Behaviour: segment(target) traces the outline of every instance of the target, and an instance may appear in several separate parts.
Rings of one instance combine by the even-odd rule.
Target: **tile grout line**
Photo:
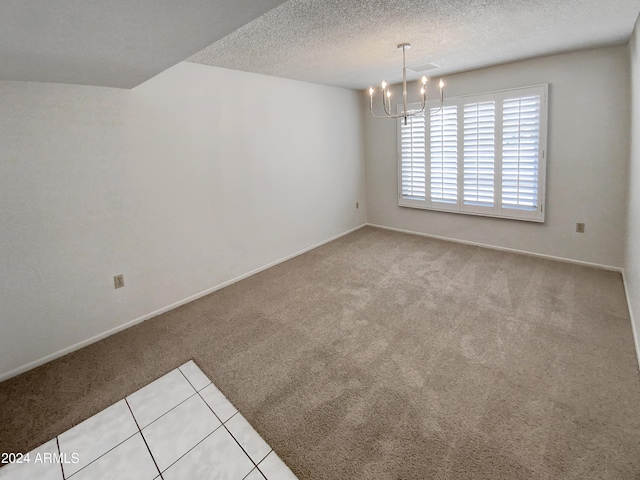
[[[126,398],[126,396],[124,399],[127,406],[133,418],[137,428],[138,428],[138,432],[139,432],[152,459],[161,479],[163,479],[162,474],[153,455],[145,438],[141,430],[137,420]]]
[[[221,423],[221,424],[233,439],[240,448],[254,465],[254,469],[248,472],[243,479],[252,473],[253,470],[257,470],[263,477],[263,478],[267,479],[266,475],[260,469],[258,464],[265,460],[269,454],[273,452],[273,448],[267,443],[269,447],[269,451],[260,461],[256,462],[253,459],[246,451],[235,437],[227,427],[225,423],[230,420],[236,415],[240,413],[238,409],[234,406],[236,412],[230,417],[226,421],[222,421],[222,420],[216,413],[213,409],[206,401],[199,392],[210,385],[214,385],[217,390],[217,388],[213,382],[197,365],[194,360],[194,363],[201,373],[203,373],[210,383],[205,386],[198,391],[193,384],[189,380],[183,371],[178,366],[178,369],[182,374],[189,384],[196,390],[196,394],[201,398],[214,415]],[[256,430],[256,434],[264,441],[264,440]],[[214,432],[219,428],[218,426]],[[224,395],[221,391],[220,393]],[[249,424],[252,428],[251,424]],[[206,438],[209,436],[205,437]]]
[[[192,398],[197,394],[197,390],[196,392],[192,394],[188,397],[173,407],[168,410],[157,418],[152,421],[143,427],[143,429],[146,428],[156,422],[167,414],[181,405]],[[137,421],[136,419],[136,423],[137,425]],[[135,420],[135,415],[134,418]]]
[[[265,480],[269,480],[264,472],[260,469],[259,465],[256,465],[256,469],[258,470]],[[262,463],[271,453],[275,453],[273,449],[269,450],[271,451],[258,463]]]
[[[194,449],[208,438],[219,429],[221,425],[217,427],[214,430],[208,434],[201,440],[195,445],[177,459],[172,463],[164,470],[165,472]]]
[[[235,416],[240,413],[241,414],[238,409],[234,406],[236,410],[236,412],[224,422],[218,416],[212,408],[200,394],[199,390],[197,393],[204,402],[209,408],[216,417],[221,423],[221,424],[245,454],[253,464],[255,468],[256,469],[260,472],[265,479],[266,479],[266,477],[263,472],[259,469],[258,465],[245,450],[235,437],[226,426],[226,422],[230,420]],[[269,453],[262,458],[259,463],[263,461],[273,450],[271,446],[267,443],[270,449]],[[251,471],[247,473],[247,474],[243,479],[250,474],[253,470],[253,468]],[[257,433],[264,442],[264,439],[259,435],[256,430],[256,435]],[[216,385],[211,382],[210,385]]]
[[[190,383],[196,392],[196,393],[203,401],[211,411],[217,419],[221,422],[221,426],[225,428],[225,429],[233,439],[247,457],[253,463],[254,469],[250,470],[247,474],[243,479],[247,477],[255,468],[266,478],[261,470],[259,469],[257,464],[245,450],[232,433],[231,433],[222,420],[216,413],[213,409],[206,401],[201,395],[199,391],[193,386],[182,370],[178,366],[178,369],[189,383]],[[207,375],[196,365],[197,368],[203,373],[210,383],[201,389],[202,390],[210,385],[214,385],[216,389],[215,385]],[[227,422],[237,414],[241,412],[233,405],[236,411],[233,415],[226,420]],[[270,451],[267,455],[272,451],[271,447],[269,444]],[[265,456],[261,461],[264,460]],[[215,429],[217,430],[219,428],[219,427]],[[195,365],[195,360],[194,363]]]
[[[202,399],[206,406],[209,408],[220,423],[213,431],[208,434],[195,445],[177,459],[166,468],[165,471],[167,470],[190,452],[219,429],[223,424],[223,423],[200,394],[199,392],[193,385],[179,367],[176,368],[183,376],[190,385],[194,389],[195,393],[175,407],[168,411],[170,411],[190,399],[197,395],[198,397]],[[209,381],[210,383],[206,385],[201,390],[213,384],[209,378],[205,376]],[[166,414],[166,413],[160,417],[149,424],[150,425]]]
[[[197,395],[204,401],[204,399],[200,396],[198,391],[193,386],[189,381],[181,370],[177,367],[176,369],[183,375],[189,384],[194,389],[195,393],[191,395],[186,399],[184,400],[144,427],[145,428],[154,423],[158,420],[163,417],[168,413],[176,408],[188,400],[192,398]],[[166,471],[200,444],[218,430],[222,424],[218,426],[195,445],[177,459],[167,467],[164,471]],[[156,466],[160,474],[160,478],[164,480],[164,478],[152,454],[141,430],[136,419],[131,410],[131,408],[127,402],[130,410],[143,439]],[[209,409],[210,408],[205,400],[204,404],[205,403]],[[215,412],[213,412],[216,417],[220,421]],[[203,388],[213,383],[211,382]],[[126,396],[125,399],[126,402]]]
[[[195,387],[191,383],[182,372],[178,366],[175,369],[153,380],[139,389],[123,398],[126,402],[126,398],[134,394],[153,383],[176,370],[180,372],[187,381],[188,383],[193,389],[195,393],[193,393],[183,400],[147,424],[142,428],[146,428],[188,400],[194,396],[197,391]],[[137,420],[134,415],[131,408],[127,401],[128,406],[137,425]],[[139,427],[138,425],[139,430],[141,431]]]
[[[179,367],[175,368],[180,372],[189,384],[195,390],[195,394],[190,396],[189,399],[197,395],[205,404],[209,408],[221,424],[218,426],[195,445],[168,466],[165,470],[166,471],[174,465],[214,433],[224,424],[221,420],[215,413],[193,385]],[[204,386],[201,390],[213,384],[209,378],[206,374],[205,376],[209,381],[210,383]],[[205,373],[201,371],[198,366],[198,368],[203,374]]]
[[[59,436],[55,436],[58,453],[58,455],[61,456],[61,452],[59,444]],[[63,466],[62,462],[60,462],[60,466],[63,480],[66,480],[67,477],[65,475]]]
[[[59,463],[63,480],[68,480],[72,477],[103,457],[125,442],[132,438],[136,433],[140,433],[142,438],[159,473],[159,477],[154,477],[165,480],[148,445],[136,418],[127,400],[127,396],[121,400],[124,400],[133,418],[137,428],[137,431],[120,442],[72,474],[68,476],[65,473],[62,462]],[[178,366],[177,368],[193,389],[194,393],[148,424],[144,428],[154,423],[165,415],[196,395],[201,398],[210,410],[212,409],[199,394],[199,392],[188,379]],[[61,456],[61,451],[59,443],[59,435],[54,436],[59,457]],[[212,434],[220,428],[218,426],[197,444],[198,445]],[[171,466],[181,458],[192,450],[194,446],[183,455],[175,462],[170,465]],[[209,377],[205,376],[211,382],[201,389],[201,390],[212,384]],[[212,411],[223,426],[223,423],[216,414]],[[151,383],[155,382],[154,379]],[[114,405],[119,402],[115,402]]]
[[[165,471],[176,463],[214,433],[222,426],[236,443],[254,466],[243,478],[244,479],[256,469],[265,479],[267,478],[258,465],[274,450],[269,445],[269,451],[259,462],[255,462],[227,427],[218,415],[202,396],[200,392],[210,385],[215,385],[208,376],[204,375],[210,382],[199,390],[193,385],[179,367],[175,368],[179,371],[193,389],[195,393],[190,396],[154,420],[144,427],[145,428],[154,423],[164,416],[196,395],[204,402],[220,423],[217,427],[165,469]],[[65,474],[62,463],[60,466],[63,480],[66,480],[106,455],[125,442],[133,437],[136,433],[140,434],[159,474],[158,479],[165,480],[144,436],[137,419],[133,413],[132,409],[125,396],[124,400],[133,418],[137,428],[137,432],[131,435],[68,477]],[[58,454],[61,455],[59,436],[55,436]],[[227,422],[241,412],[231,404],[236,411],[225,421]],[[197,365],[195,366],[204,374]]]
[[[229,434],[243,451],[254,465],[256,470],[258,470],[262,476],[266,479],[267,478],[260,468],[259,465],[267,456],[273,452],[273,448],[262,437],[253,427],[249,422],[245,419],[254,431],[265,443],[269,448],[269,452],[261,459],[257,462],[254,461],[252,457],[248,454],[233,434],[227,427],[225,421],[222,424]],[[227,422],[233,418],[237,414],[242,414],[236,409],[236,413],[229,418]],[[251,470],[247,475],[251,474]]]
[[[186,375],[181,369],[180,367],[177,367],[177,369],[183,376],[186,380],[192,387],[194,391],[198,392],[198,390],[189,379]],[[194,359],[191,359],[196,367],[204,375],[204,372],[197,366],[193,360]],[[210,381],[208,382],[212,383],[210,379],[205,374],[205,377]],[[182,366],[190,362],[186,362],[185,364],[181,365]],[[207,385],[202,388],[206,388]]]
[[[254,461],[255,469],[253,470],[257,470],[262,476],[265,480],[268,480],[265,473],[261,470],[258,464],[265,460],[272,452],[274,452],[272,448],[266,456],[259,461],[257,465]],[[248,477],[253,471],[252,469],[244,478]]]
[[[61,465],[63,480],[69,480],[70,478],[109,453],[122,444],[133,437],[137,433],[134,433],[116,445],[81,468],[77,471],[67,477],[66,478],[62,464]],[[146,445],[159,473],[159,478],[164,479],[159,469],[144,437],[137,420],[127,400],[127,395],[121,400],[124,400],[133,418],[139,433],[140,433],[142,438]],[[150,425],[168,413],[175,408],[194,396],[194,393],[187,398],[151,422],[146,426]],[[55,437],[58,449],[58,453],[61,454],[59,443],[59,435]],[[147,385],[149,385],[163,376],[157,378]],[[187,382],[195,389],[187,379]],[[120,400],[112,404],[114,405],[120,401]],[[179,366],[175,369],[179,370]]]
[[[90,462],[85,465],[81,468],[72,474],[68,476],[69,477],[64,476],[64,470],[63,473],[64,480],[69,480],[69,479],[88,467],[114,450],[125,442],[132,438],[137,432],[131,435],[120,442]]]

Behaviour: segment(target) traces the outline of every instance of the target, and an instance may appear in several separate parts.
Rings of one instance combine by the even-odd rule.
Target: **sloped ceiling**
[[[280,4],[282,0],[25,0],[0,0],[0,80],[14,80],[81,84],[112,87],[131,88],[145,81],[230,33]]]
[[[640,0],[287,0],[70,0],[1,0],[0,5],[0,80],[41,81],[132,88],[182,60],[323,84],[361,89],[385,79],[391,83],[401,80],[401,54],[395,46],[403,42],[412,43],[406,59],[409,67],[435,63],[441,67],[427,72],[428,76],[438,76],[548,54],[593,47],[621,44],[628,41],[640,9]]]

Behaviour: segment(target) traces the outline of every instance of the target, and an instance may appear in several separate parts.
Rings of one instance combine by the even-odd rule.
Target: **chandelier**
[[[373,116],[377,118],[403,118],[406,126],[408,117],[423,115],[425,109],[426,103],[427,82],[428,80],[426,76],[422,76],[420,83],[421,109],[408,112],[407,107],[406,70],[406,52],[410,47],[410,43],[400,43],[397,48],[402,50],[403,60],[403,109],[400,114],[391,114],[391,93],[390,89],[385,81],[381,82],[382,96],[382,104],[385,115],[376,115],[373,110],[373,97],[376,90],[372,87],[369,88],[370,102],[370,111]],[[443,103],[443,92],[444,84],[441,79],[439,83],[440,93],[440,109],[442,109]]]

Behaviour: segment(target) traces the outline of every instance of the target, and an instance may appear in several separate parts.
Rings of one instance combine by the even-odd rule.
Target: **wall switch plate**
[[[576,223],[576,232],[580,233],[584,233],[585,231],[585,224],[583,223]]]
[[[121,288],[125,286],[123,273],[119,275],[114,276],[114,283],[115,289]]]

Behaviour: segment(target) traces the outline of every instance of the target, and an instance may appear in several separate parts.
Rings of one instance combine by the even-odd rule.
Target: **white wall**
[[[412,209],[398,207],[396,161],[396,126],[394,121],[365,117],[366,179],[369,223],[472,242],[620,268],[623,263],[629,123],[628,102],[628,54],[626,45],[546,57],[464,73],[447,77],[445,95],[450,97],[545,83],[549,83],[549,112],[546,219],[544,224]],[[575,232],[575,222],[585,222],[587,231],[582,235]],[[400,91],[397,85],[393,97],[400,98]],[[407,89],[412,94],[416,89],[412,83]]]
[[[366,220],[362,116],[363,106],[358,92],[182,62],[133,90],[17,82],[0,82],[0,269],[0,379],[6,378],[115,329],[361,225]],[[126,288],[114,290],[112,276],[123,272]]]
[[[624,272],[626,290],[634,333],[639,363],[640,361],[640,19],[636,24],[634,32],[629,43],[631,67],[631,144],[629,182],[628,211],[626,230],[626,242]]]

